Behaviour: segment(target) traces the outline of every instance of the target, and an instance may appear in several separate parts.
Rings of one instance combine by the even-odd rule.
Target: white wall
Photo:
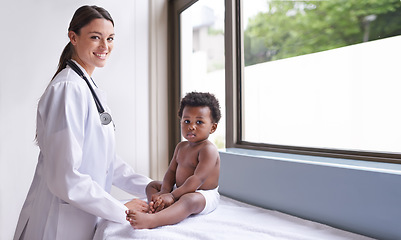
[[[149,171],[149,67],[149,1],[118,0],[114,1],[89,1],[75,0],[65,1],[43,0],[30,1],[26,0],[2,1],[0,20],[2,28],[2,36],[0,40],[2,51],[0,75],[0,225],[0,239],[11,239],[13,235],[18,216],[32,179],[36,164],[38,152],[38,148],[34,143],[37,102],[56,69],[59,57],[63,48],[68,42],[67,33],[68,25],[75,10],[80,6],[85,4],[102,6],[110,12],[115,22],[116,37],[114,50],[106,67],[95,71],[94,77],[100,87],[106,90],[108,94],[108,104],[112,110],[116,126],[117,143],[119,155],[133,166],[138,172],[148,175]]]

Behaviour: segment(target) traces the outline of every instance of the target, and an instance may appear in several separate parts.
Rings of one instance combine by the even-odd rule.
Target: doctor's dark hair
[[[73,16],[69,26],[68,31],[72,31],[79,35],[81,28],[89,24],[92,20],[97,19],[105,19],[111,22],[114,27],[114,22],[111,16],[108,11],[101,7],[95,6],[90,6],[86,5],[77,9]],[[60,57],[58,68],[55,74],[52,79],[54,79],[57,74],[66,67],[67,60],[71,59],[74,53],[74,48],[70,41],[64,49]]]
[[[218,123],[221,117],[220,107],[219,103],[217,99],[214,95],[210,93],[200,92],[189,92],[191,93],[187,93],[185,97],[181,100],[180,108],[178,112],[178,115],[181,120],[183,112],[183,111],[186,106],[195,107],[205,107],[203,106],[209,107],[209,108],[211,112],[212,120],[214,123]]]

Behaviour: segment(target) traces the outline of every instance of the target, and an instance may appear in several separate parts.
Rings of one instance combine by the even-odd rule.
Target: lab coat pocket
[[[60,204],[59,212],[59,216],[57,230],[57,235],[56,240],[87,240],[92,239],[94,234],[95,228],[97,221],[97,217],[93,215],[83,211],[66,203],[62,203],[64,204]]]

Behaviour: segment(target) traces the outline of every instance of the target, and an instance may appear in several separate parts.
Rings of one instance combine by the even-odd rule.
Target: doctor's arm
[[[113,185],[119,188],[140,198],[145,198],[146,194],[145,190],[148,183],[152,181],[151,179],[143,175],[136,173],[131,166],[124,161],[117,155],[114,164]],[[124,204],[129,209],[133,209],[138,211],[147,212],[148,210],[148,205],[145,201],[135,198],[130,201]]]
[[[146,198],[146,191],[145,191],[147,184],[153,180],[141,174],[136,173],[132,167],[118,156],[116,156],[114,163],[113,185],[123,190],[140,198]]]

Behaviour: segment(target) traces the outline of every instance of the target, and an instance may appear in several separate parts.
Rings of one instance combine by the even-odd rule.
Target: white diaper
[[[211,190],[198,190],[195,192],[201,193],[204,197],[206,199],[206,203],[205,208],[198,214],[206,214],[210,213],[216,209],[219,203],[220,197],[218,190],[219,187],[216,188]]]
[[[198,214],[206,214],[210,213],[216,209],[219,203],[220,199],[220,195],[218,191],[219,186],[214,189],[210,190],[198,190],[194,191],[197,192],[203,195],[206,201],[206,202],[204,209]],[[175,186],[174,184],[173,190],[177,188],[176,184]]]

